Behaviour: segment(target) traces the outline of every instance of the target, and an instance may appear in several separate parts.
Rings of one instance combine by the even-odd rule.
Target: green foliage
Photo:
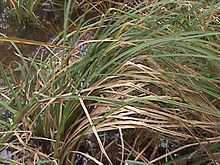
[[[216,15],[219,11],[219,2],[212,3],[173,1],[163,0],[147,5],[141,5],[133,10],[125,10],[114,8],[107,10],[105,15],[97,16],[96,20],[80,20],[72,21],[69,17],[71,10],[71,1],[66,1],[67,10],[65,10],[64,31],[60,34],[61,38],[54,49],[50,48],[44,60],[37,58],[25,58],[20,54],[23,63],[17,67],[20,80],[18,84],[2,67],[1,79],[3,78],[11,94],[8,101],[1,101],[1,105],[14,113],[13,124],[8,130],[4,130],[6,135],[13,136],[15,140],[11,141],[2,137],[5,144],[9,141],[13,144],[21,147],[24,154],[31,155],[35,151],[34,147],[39,139],[41,148],[38,154],[39,158],[44,161],[53,161],[59,164],[71,164],[75,156],[74,152],[79,149],[80,142],[93,133],[97,142],[97,147],[106,158],[105,163],[111,163],[116,157],[99,143],[100,139],[99,135],[104,132],[125,130],[132,129],[137,130],[142,129],[147,132],[137,131],[135,135],[128,137],[133,132],[124,133],[120,140],[120,145],[116,150],[122,154],[116,155],[121,162],[128,160],[130,164],[137,164],[168,163],[179,159],[194,162],[191,154],[199,160],[201,154],[204,158],[203,162],[215,162],[219,158],[212,155],[219,155],[219,148],[210,146],[219,143],[219,103],[220,95],[219,88],[220,82],[219,77],[220,69],[219,56],[220,48],[218,43],[220,34],[217,29],[220,25]],[[84,56],[79,57],[78,49],[85,45],[86,51]],[[71,21],[78,27],[71,31],[69,27]],[[82,38],[90,32],[91,37],[86,40]],[[93,155],[97,160],[102,161],[99,156]],[[16,134],[16,131],[22,131],[27,133]],[[191,152],[186,157],[185,152]],[[143,141],[141,145],[136,144]],[[9,130],[16,130],[11,133]],[[174,147],[170,147],[171,143]]]
[[[39,10],[40,6],[41,6],[43,1],[41,0],[17,0],[15,1],[10,1],[9,4],[10,2],[9,6],[11,7],[10,12],[13,18],[14,16],[15,20],[17,20],[19,24],[27,25],[28,24],[32,24],[38,22],[39,22],[38,18],[36,14],[36,11]]]

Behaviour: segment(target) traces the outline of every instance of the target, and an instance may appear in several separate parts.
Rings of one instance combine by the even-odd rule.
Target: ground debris
[[[0,159],[6,160],[7,161],[12,159],[12,152],[6,149],[2,149],[4,150],[0,151]]]

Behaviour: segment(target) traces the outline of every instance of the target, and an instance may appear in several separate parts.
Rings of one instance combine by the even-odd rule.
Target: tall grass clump
[[[23,62],[14,64],[19,81],[12,76],[13,68],[10,74],[2,65],[1,77],[4,81],[4,88],[8,93],[2,93],[4,99],[0,102],[0,106],[12,113],[11,119],[1,119],[1,147],[11,152],[14,156],[9,161],[18,163],[47,164],[80,164],[80,160],[91,164],[127,164],[132,165],[151,164],[216,164],[220,158],[220,151],[219,147],[220,135],[219,124],[220,120],[219,103],[220,95],[219,30],[220,25],[219,10],[220,3],[216,1],[178,1],[162,0],[150,3],[143,3],[132,9],[109,8],[104,15],[98,16],[94,19],[87,20],[83,17],[73,22],[66,20],[65,31],[60,33],[56,43],[44,45],[48,51],[41,60],[36,53],[34,58],[21,58]],[[71,23],[78,26],[74,29],[68,28]]]
[[[41,0],[12,0],[8,1],[5,1],[5,7],[8,7],[10,9],[10,13],[13,18],[13,20],[16,20],[18,24],[22,25],[26,25],[32,23],[32,24],[39,21],[36,14],[37,9],[41,6],[42,2]]]

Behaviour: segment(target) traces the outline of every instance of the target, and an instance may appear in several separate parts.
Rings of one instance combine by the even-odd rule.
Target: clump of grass
[[[11,14],[12,17],[16,19],[13,19],[18,21],[18,24],[22,25],[33,24],[35,22],[39,22],[37,17],[35,13],[36,13],[37,10],[42,3],[40,0],[18,0],[14,1],[8,1],[6,5],[9,6]]]
[[[46,59],[23,59],[24,63],[17,68],[21,74],[19,83],[15,83],[10,75],[2,77],[11,93],[10,100],[4,102],[4,108],[12,111],[14,116],[12,124],[8,126],[8,122],[1,122],[4,127],[1,145],[8,147],[17,155],[19,163],[21,157],[25,157],[25,161],[40,162],[60,164],[74,164],[76,153],[81,154],[80,146],[85,140],[93,141],[95,152],[83,154],[98,164],[121,164],[126,161],[130,164],[147,164],[196,163],[203,164],[216,163],[219,159],[219,102],[220,95],[219,90],[219,47],[217,38],[220,34],[217,30],[219,23],[216,15],[219,11],[219,3],[214,1],[205,3],[190,1],[186,3],[181,1],[160,1],[144,6],[130,11],[111,8],[95,22],[87,21],[78,23],[78,28],[74,31],[68,30],[69,20],[65,20],[64,36],[57,44],[69,44],[66,48],[60,52],[47,46],[49,52]],[[107,143],[99,136],[109,132],[119,135],[115,143]],[[81,45],[86,45],[86,54],[79,58],[76,52]],[[90,31],[92,36],[89,40],[83,41],[82,36]],[[1,75],[7,75],[3,71]]]

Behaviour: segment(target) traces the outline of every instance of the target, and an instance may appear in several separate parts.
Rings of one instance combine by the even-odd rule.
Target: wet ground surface
[[[6,7],[4,7],[4,2],[2,1],[3,2],[0,6],[0,37],[5,37],[30,40],[47,42],[57,31],[56,31],[58,27],[52,25],[52,21],[54,21],[52,15],[48,15],[48,13],[42,12],[40,16],[42,20],[42,25],[18,25],[18,24],[15,20],[11,18],[9,13],[10,9]],[[7,66],[13,61],[16,60],[20,60],[13,54],[15,54],[15,50],[12,45],[12,44],[8,42],[4,42],[0,40],[0,62]],[[24,56],[30,56],[35,49],[37,49],[37,46],[33,46],[22,44],[15,44],[17,45]],[[51,20],[51,22],[49,21],[47,20]]]

